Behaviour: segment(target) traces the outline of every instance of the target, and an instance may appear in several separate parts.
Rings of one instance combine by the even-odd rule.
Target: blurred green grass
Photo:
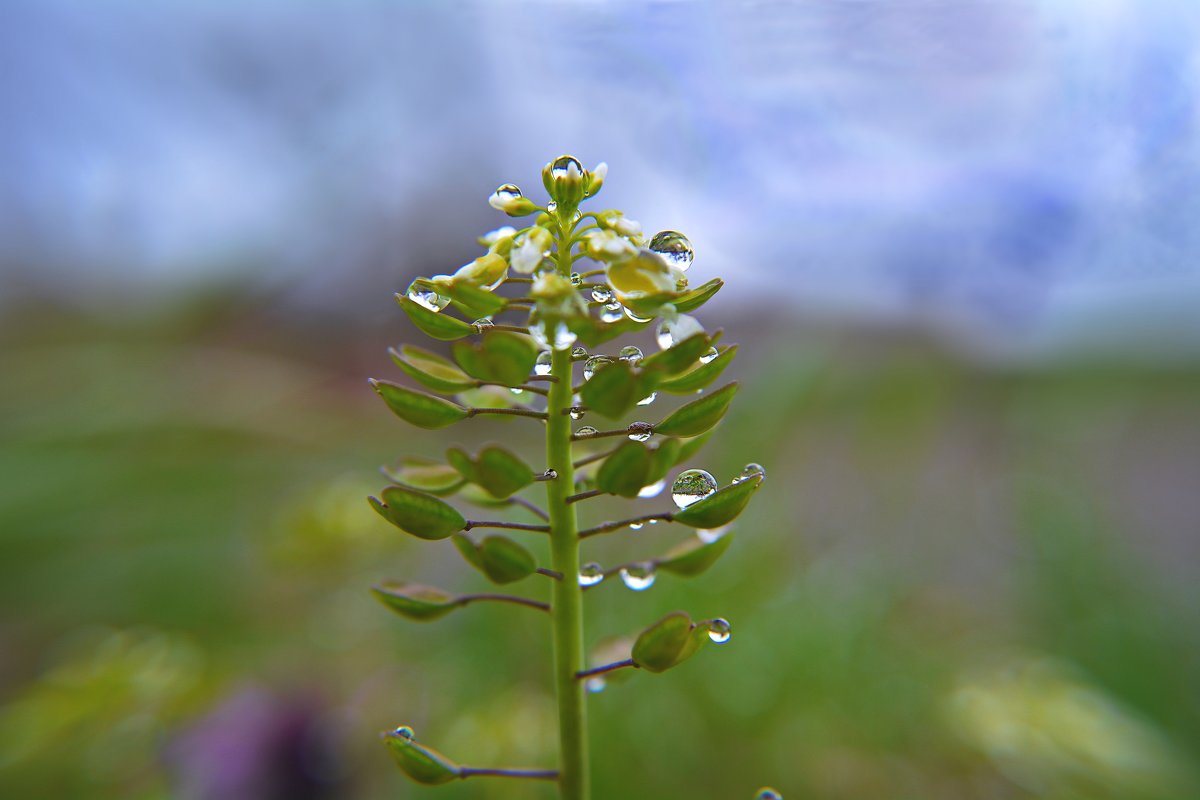
[[[597,796],[746,798],[765,783],[794,798],[1156,798],[1200,796],[1200,631],[1195,579],[1200,372],[1071,366],[1037,371],[973,369],[917,344],[769,335],[748,320],[727,325],[731,340],[767,342],[737,366],[745,386],[721,431],[696,463],[726,480],[751,459],[767,465],[768,482],[738,526],[733,549],[712,571],[689,583],[665,575],[644,595],[605,584],[589,595],[589,637],[632,632],[674,607],[734,621],[734,639],[664,676],[636,675],[591,702]],[[179,313],[106,322],[53,309],[33,309],[0,322],[0,608],[0,794],[11,796],[130,797],[204,796],[196,773],[223,763],[205,750],[257,696],[280,715],[299,708],[316,757],[259,764],[269,774],[301,772],[299,789],[259,789],[262,796],[550,798],[547,788],[480,782],[434,789],[413,788],[389,764],[376,732],[406,722],[428,743],[469,764],[543,765],[552,760],[554,739],[545,620],[516,608],[473,608],[426,627],[391,618],[365,591],[379,578],[411,578],[463,590],[486,586],[449,547],[410,541],[374,517],[362,497],[382,485],[373,468],[406,452],[436,455],[450,443],[513,438],[523,420],[427,435],[393,420],[365,386],[366,375],[393,375],[382,350],[400,328],[343,336],[319,326],[286,330],[266,317]],[[683,535],[658,526],[595,544],[603,562],[660,552]],[[532,578],[517,591],[543,595]]]

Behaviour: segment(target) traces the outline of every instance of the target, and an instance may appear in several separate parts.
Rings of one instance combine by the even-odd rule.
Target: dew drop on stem
[[[642,442],[648,441],[653,432],[653,426],[648,423],[639,421],[631,423],[628,427],[628,438],[633,441]]]
[[[622,581],[626,587],[634,591],[643,591],[650,588],[656,581],[656,573],[654,565],[650,561],[637,564],[632,564],[621,568],[620,575]]]
[[[551,352],[547,350],[543,350],[538,355],[535,363],[534,370],[535,374],[541,376],[549,375],[552,370],[552,356]]]
[[[589,562],[582,565],[579,572],[578,579],[579,585],[586,587],[598,584],[604,579],[604,575],[603,568],[597,562]]]

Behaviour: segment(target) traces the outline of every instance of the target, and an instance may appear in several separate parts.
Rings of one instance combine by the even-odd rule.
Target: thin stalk
[[[460,767],[458,774],[460,778],[481,777],[502,777],[528,779],[556,780],[559,776],[558,770],[511,769],[505,768],[482,768]]]
[[[560,764],[560,797],[564,800],[587,800],[590,796],[585,694],[583,685],[574,678],[584,665],[582,594],[578,580],[555,581],[552,594],[554,674],[559,718]],[[547,467],[556,471],[559,480],[546,481],[548,510],[550,517],[552,566],[555,571],[572,578],[579,574],[579,542],[575,508],[566,501],[574,484],[571,421],[567,411],[572,405],[572,362],[570,350],[552,350],[551,375],[558,379],[550,387],[547,412]],[[559,273],[569,274],[571,261],[568,248],[559,246]],[[569,223],[560,220],[560,243],[570,236]]]
[[[636,668],[638,666],[632,658],[621,661],[612,663],[577,672],[576,679],[584,679],[593,676],[602,674],[624,668]]]
[[[597,526],[579,532],[579,538],[581,539],[618,530],[633,524],[660,520],[670,522],[673,518],[673,514],[669,512],[650,514],[618,521],[607,522]]]
[[[550,612],[550,605],[543,602],[522,597],[510,595],[487,593],[460,595],[455,602],[459,605],[465,606],[473,602],[485,601],[500,602],[522,605],[544,611]]]
[[[590,490],[573,495],[567,498],[566,502],[572,504],[587,499],[605,494],[607,492],[597,489],[595,490]]]
[[[537,412],[529,409],[511,408],[499,408],[474,407],[467,408],[468,416],[473,416],[485,414],[508,415],[528,417],[545,420],[547,415],[542,412]]]
[[[464,532],[477,528],[496,528],[540,532],[547,533],[551,529],[546,525],[500,521],[489,521],[467,520],[463,528]]]
[[[547,513],[529,501],[519,497],[514,496],[509,498],[508,503],[511,505],[517,505],[526,509],[538,517],[549,522],[549,517]]]

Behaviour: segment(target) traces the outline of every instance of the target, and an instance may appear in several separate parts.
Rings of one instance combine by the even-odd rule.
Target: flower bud
[[[559,213],[567,215],[567,219],[572,215],[584,196],[584,171],[579,161],[570,155],[562,155],[543,168],[543,181],[549,195],[558,205]]]
[[[509,259],[511,266],[517,273],[530,274],[549,253],[549,249],[552,243],[552,236],[549,231],[544,228],[536,226],[529,229],[517,237],[513,244]]]
[[[608,281],[619,298],[623,300],[674,291],[676,280],[668,264],[658,254],[642,247],[634,257],[613,262],[607,266],[606,273]]]
[[[536,301],[539,314],[544,318],[569,318],[573,316],[587,316],[586,303],[568,278],[554,271],[548,270],[537,275],[529,293]]]
[[[638,250],[629,240],[611,230],[601,230],[590,233],[586,239],[586,251],[589,257],[601,261],[610,261],[633,256],[637,254]]]
[[[584,180],[584,197],[594,197],[600,190],[603,184],[608,171],[608,166],[606,162],[602,162],[593,170],[585,173]]]
[[[520,189],[512,184],[503,184],[488,199],[489,205],[514,217],[525,216],[536,211],[537,207],[534,203],[523,196]]]
[[[506,257],[511,249],[516,230],[511,226],[502,226],[477,238],[477,242],[482,246],[487,247],[490,252]]]
[[[612,209],[597,213],[597,221],[601,229],[613,231],[623,236],[629,237],[637,243],[642,241],[642,228],[639,222],[625,218],[622,212],[618,210]]]
[[[502,256],[494,253],[489,253],[466,264],[456,271],[453,277],[455,283],[464,282],[489,291],[493,290],[503,282],[507,276],[509,264]]]

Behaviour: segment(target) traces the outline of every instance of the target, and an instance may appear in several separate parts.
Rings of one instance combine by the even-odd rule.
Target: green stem
[[[574,486],[574,472],[571,447],[571,419],[567,411],[572,405],[572,361],[569,348],[552,352],[551,375],[558,379],[550,386],[547,414],[547,467],[557,472],[558,479],[546,482],[553,569],[563,575],[563,580],[554,582],[552,600],[554,643],[554,673],[559,715],[560,757],[560,790],[562,800],[586,800],[590,797],[585,696],[584,685],[574,677],[584,666],[582,594],[577,577],[579,573],[579,545],[576,511],[566,500]],[[559,271],[569,271],[569,252],[559,247]],[[571,235],[564,223],[560,241]]]

